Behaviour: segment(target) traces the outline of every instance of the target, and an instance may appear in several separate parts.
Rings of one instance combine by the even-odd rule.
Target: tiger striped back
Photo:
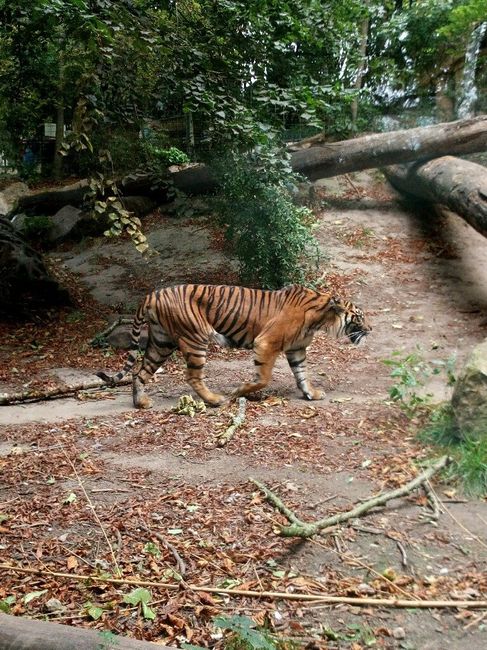
[[[133,385],[134,405],[139,408],[147,408],[152,405],[144,390],[144,386],[175,349],[179,348],[185,357],[187,369],[186,376],[190,385],[203,400],[212,405],[219,405],[227,399],[222,395],[213,393],[205,384],[203,374],[208,346],[211,341],[234,347],[253,348],[255,357],[256,378],[254,382],[244,383],[232,393],[233,397],[247,394],[264,388],[270,379],[276,358],[282,351],[286,354],[298,386],[307,399],[320,399],[324,395],[312,387],[306,376],[306,350],[317,330],[324,330],[335,336],[347,335],[353,343],[358,343],[370,330],[362,311],[347,301],[342,301],[328,293],[323,293],[297,285],[289,286],[277,291],[272,291],[235,286],[186,284],[158,289],[147,295],[135,314],[132,331],[132,348],[123,369],[112,377],[102,372],[97,375],[113,386],[134,367],[142,324],[147,321],[149,331],[148,342],[140,370],[134,374]]]

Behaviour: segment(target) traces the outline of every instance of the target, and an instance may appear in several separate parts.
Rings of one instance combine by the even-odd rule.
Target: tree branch
[[[351,510],[341,513],[310,523],[301,521],[271,490],[255,479],[250,479],[265,495],[268,500],[287,518],[291,525],[281,527],[280,535],[287,537],[295,537],[308,538],[322,532],[327,528],[361,516],[373,508],[384,504],[388,501],[410,493],[419,486],[425,484],[434,474],[447,465],[450,460],[448,456],[444,456],[419,475],[403,486],[389,492],[372,497],[356,506]]]

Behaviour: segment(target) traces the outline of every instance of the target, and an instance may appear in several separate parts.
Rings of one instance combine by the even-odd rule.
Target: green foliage
[[[15,604],[16,597],[13,595],[4,598],[0,600],[0,612],[7,614],[11,613],[10,612],[11,606]]]
[[[45,241],[53,225],[51,218],[47,216],[39,215],[41,216],[33,216],[25,219],[22,229],[22,233],[26,239],[30,241],[41,242]]]
[[[106,220],[108,228],[104,233],[106,237],[118,237],[125,233],[129,235],[138,251],[143,254],[147,252],[149,248],[146,237],[142,232],[140,219],[125,209],[115,180],[107,178],[99,172],[96,176],[90,179],[88,190],[85,194],[85,201],[93,206],[92,213],[95,218],[102,218]]]
[[[150,620],[154,620],[156,616],[155,612],[149,607],[149,603],[152,599],[151,592],[145,588],[139,587],[123,597],[123,602],[134,605],[139,605],[140,603],[143,618]]]
[[[186,153],[175,147],[164,149],[148,144],[147,148],[150,154],[164,165],[166,166],[173,165],[180,165],[191,162]]]
[[[391,368],[390,376],[396,380],[389,390],[389,397],[400,406],[409,417],[413,417],[417,412],[430,405],[433,395],[429,393],[425,394],[423,390],[427,380],[432,375],[439,375],[443,370],[446,374],[448,385],[452,385],[455,380],[454,372],[455,362],[454,356],[444,360],[425,361],[421,350],[418,346],[415,352],[403,356],[401,351],[393,351],[391,358],[382,360],[383,363]]]
[[[225,646],[226,650],[275,650],[278,646],[266,631],[259,630],[253,620],[246,616],[233,615],[232,617],[219,616],[214,619],[215,626],[223,630],[232,632],[231,638],[227,640]]]
[[[156,543],[152,542],[147,542],[144,547],[143,551],[157,558],[161,556],[161,552],[158,545]]]
[[[483,431],[478,434],[460,435],[451,406],[448,402],[432,412],[428,421],[418,436],[422,442],[437,447],[442,454],[446,453],[452,458],[452,462],[445,468],[444,475],[447,480],[460,484],[466,494],[479,495],[487,495],[487,437]]]
[[[104,610],[102,607],[95,605],[90,601],[87,601],[84,605],[84,609],[90,618],[96,621],[96,620],[100,619],[104,612]]]
[[[221,178],[221,194],[217,203],[220,224],[224,226],[226,235],[239,261],[242,282],[275,289],[294,282],[304,282],[310,260],[316,260],[316,246],[313,252],[314,240],[311,234],[312,215],[308,208],[295,206],[293,197],[298,179],[290,170],[285,151],[270,146],[257,148],[246,154],[236,154],[220,163],[217,168]]]

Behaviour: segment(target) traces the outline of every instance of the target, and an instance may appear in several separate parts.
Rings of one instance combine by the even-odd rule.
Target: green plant
[[[156,616],[155,612],[150,608],[149,603],[152,599],[152,594],[147,588],[138,587],[124,597],[122,602],[137,606],[140,604],[143,618],[149,620],[154,620]]]
[[[24,236],[27,240],[32,241],[41,242],[46,239],[53,225],[51,218],[47,216],[39,215],[41,216],[34,216],[26,218],[21,229]]]
[[[10,613],[11,606],[15,604],[16,596],[12,595],[4,598],[5,599],[0,600],[0,612],[2,612],[6,614]]]
[[[166,149],[161,149],[161,148],[149,145],[148,148],[151,154],[166,166],[173,165],[179,165],[191,162],[186,153],[177,148],[173,146]]]
[[[431,414],[426,424],[417,436],[424,443],[434,446],[451,457],[451,463],[444,469],[444,475],[447,480],[459,483],[467,494],[480,495],[487,495],[487,439],[485,435],[461,434],[458,429],[451,404],[447,403],[434,410]]]
[[[259,630],[256,623],[250,618],[246,616],[233,615],[229,617],[219,616],[214,619],[215,626],[223,630],[231,632],[231,635],[224,647],[228,650],[276,650],[277,644],[265,630]]]
[[[396,380],[389,390],[389,397],[400,406],[408,416],[412,417],[421,409],[429,406],[433,395],[429,393],[424,393],[423,389],[428,378],[432,375],[439,375],[442,371],[446,372],[448,385],[452,385],[455,380],[454,372],[455,360],[454,356],[444,360],[425,361],[420,347],[418,346],[415,352],[402,356],[402,351],[394,351],[389,359],[382,359],[383,363],[391,368],[390,376]]]
[[[311,260],[317,261],[317,245],[311,234],[312,214],[308,208],[296,206],[292,199],[299,179],[291,172],[285,152],[273,146],[258,147],[248,154],[235,153],[216,167],[221,179],[221,194],[217,202],[219,223],[225,228],[225,234],[238,258],[242,282],[274,289],[293,282],[303,282],[309,269]]]

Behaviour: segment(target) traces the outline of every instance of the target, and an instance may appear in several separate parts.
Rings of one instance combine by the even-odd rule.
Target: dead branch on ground
[[[217,446],[222,447],[228,443],[233,437],[237,429],[243,424],[245,420],[246,404],[246,397],[240,397],[238,401],[239,405],[238,413],[232,417],[231,423],[223,433],[219,435],[218,439]]]
[[[304,522],[277,497],[277,495],[264,485],[255,479],[250,479],[264,494],[269,502],[288,519],[290,525],[281,527],[280,534],[286,537],[295,537],[308,538],[320,533],[326,532],[326,529],[349,520],[359,517],[372,509],[389,501],[409,494],[418,487],[425,484],[433,475],[448,464],[449,456],[443,456],[415,478],[400,488],[372,497],[349,510],[311,523]]]
[[[249,597],[308,602],[315,604],[319,602],[329,604],[348,604],[358,606],[369,606],[403,608],[487,608],[487,600],[429,600],[380,598],[333,596],[322,593],[304,593],[249,590],[241,589],[234,589],[186,584],[179,584],[118,578],[108,578],[97,575],[84,575],[56,572],[45,569],[37,569],[29,567],[13,566],[6,564],[0,564],[0,570],[11,571],[48,577],[65,578],[74,581],[91,581],[123,585],[150,586],[162,589],[175,590],[187,589],[188,591],[220,594],[237,597]]]
[[[40,401],[61,398],[68,395],[82,391],[106,387],[106,383],[100,379],[90,379],[78,383],[54,387],[55,388],[34,389],[11,393],[0,393],[0,406],[5,406],[17,403],[35,402]],[[116,384],[118,385],[126,385],[132,382],[131,375],[129,378],[123,379]]]

